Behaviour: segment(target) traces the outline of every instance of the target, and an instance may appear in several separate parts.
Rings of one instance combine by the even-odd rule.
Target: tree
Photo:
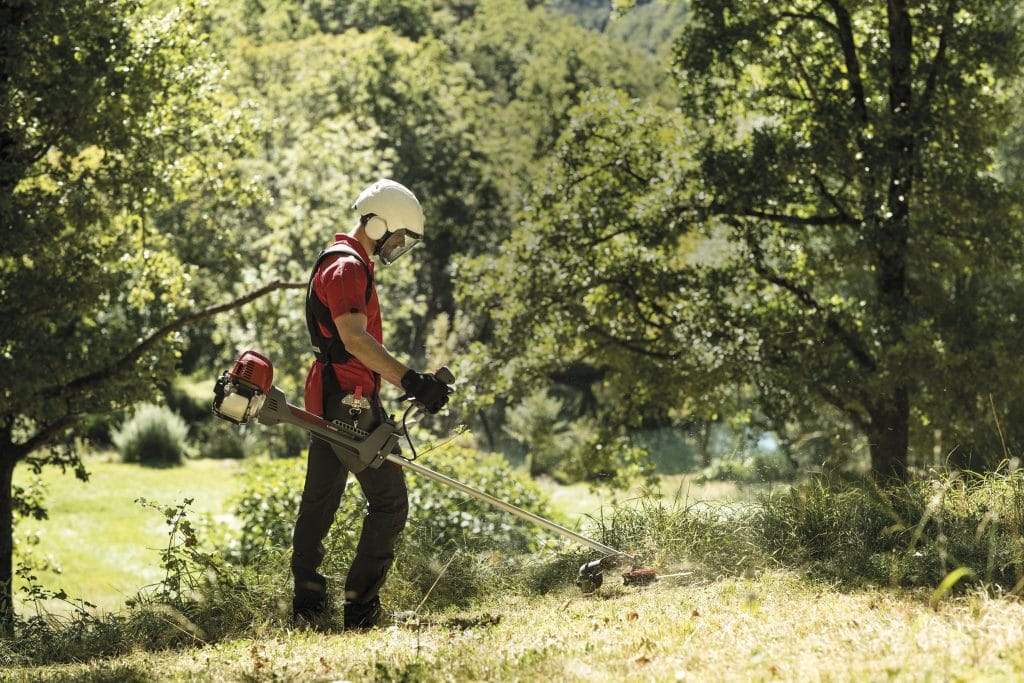
[[[66,3],[55,1],[5,3],[0,29],[3,77],[0,81],[0,251],[0,371],[6,382],[0,400],[0,634],[10,634],[13,623],[12,568],[12,524],[20,493],[11,483],[17,464],[67,466],[86,476],[69,431],[86,414],[108,411],[149,396],[175,373],[175,333],[193,317],[184,312],[197,305],[189,280],[201,276],[200,266],[184,263],[179,256],[193,238],[204,237],[207,252],[224,253],[214,216],[190,226],[181,205],[210,208],[216,202],[245,204],[246,193],[226,165],[242,143],[240,113],[216,92],[222,68],[206,48],[191,5],[156,14],[135,0]]]
[[[990,404],[1011,407],[1024,379],[1009,350],[1020,342],[1020,194],[993,170],[998,137],[1008,122],[1006,87],[1017,74],[1021,43],[1012,3],[950,0],[918,3],[827,0],[761,3],[710,0],[691,3],[691,23],[675,45],[679,108],[670,112],[608,92],[593,93],[575,112],[550,171],[524,212],[524,226],[495,258],[472,265],[482,282],[465,298],[499,311],[496,354],[516,352],[520,378],[539,367],[581,358],[598,359],[613,370],[606,385],[642,411],[689,398],[713,407],[733,385],[754,387],[761,410],[780,427],[795,419],[811,425],[822,411],[841,416],[867,439],[872,471],[881,478],[906,477],[912,443],[923,453],[940,424],[962,449],[983,444]]]

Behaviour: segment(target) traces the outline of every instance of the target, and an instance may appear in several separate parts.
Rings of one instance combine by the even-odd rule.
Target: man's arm
[[[398,387],[402,387],[402,378],[409,369],[399,361],[383,346],[367,332],[367,316],[359,311],[352,313],[345,313],[334,318],[334,322],[346,350],[372,371],[377,373],[384,379]]]

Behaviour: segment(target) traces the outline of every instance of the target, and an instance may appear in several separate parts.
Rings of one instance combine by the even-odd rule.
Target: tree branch
[[[937,85],[938,73],[944,63],[947,49],[948,36],[957,7],[957,0],[949,0],[940,30],[939,41],[934,58],[930,64],[924,93],[922,97],[922,111],[926,113],[930,110],[932,100]]]
[[[817,23],[834,32],[837,36],[841,37],[840,27],[830,21],[825,17],[815,12],[787,12],[785,11],[780,13],[780,17],[801,20],[810,20]]]
[[[68,414],[52,422],[46,424],[32,435],[28,440],[23,443],[14,445],[16,449],[15,456],[15,462],[19,462],[27,458],[27,456],[37,449],[43,447],[55,437],[72,425],[73,419],[72,415]]]
[[[165,325],[154,332],[111,365],[64,384],[52,387],[42,393],[46,398],[64,397],[83,391],[127,370],[144,354],[158,344],[164,337],[185,327],[220,313],[240,307],[271,292],[282,289],[305,289],[308,283],[275,281],[226,303],[211,306],[188,314]]]
[[[800,58],[793,50],[787,42],[785,49],[800,75],[809,94],[810,98],[818,112],[825,110],[822,103]]]
[[[760,245],[752,241],[747,242],[753,253],[753,266],[756,273],[763,279],[791,293],[806,307],[821,315],[829,332],[849,351],[857,363],[868,370],[873,371],[877,369],[877,364],[855,335],[846,330],[833,315],[826,310],[805,288],[771,270],[764,262],[764,255]]]
[[[594,324],[595,325],[588,325],[587,329],[593,332],[600,337],[613,344],[639,355],[657,359],[673,361],[677,360],[680,356],[680,352],[669,353],[654,351],[648,348],[639,345],[636,341],[623,339]]]
[[[840,0],[827,0],[827,4],[831,7],[835,15],[837,30],[847,72],[853,93],[855,114],[863,125],[869,124],[869,116],[866,101],[865,91],[852,27],[852,21],[849,11],[841,4]]]
[[[828,190],[822,178],[816,174],[812,174],[812,178],[819,191],[825,198],[837,211],[841,217],[852,225],[859,225],[862,221],[849,213],[839,200],[837,195]]]
[[[827,387],[816,385],[814,388],[823,398],[828,403],[847,416],[862,433],[867,434],[870,430],[870,417],[862,413],[862,411],[851,405],[849,401],[844,401],[840,395],[830,391]]]
[[[813,226],[830,226],[845,225],[853,227],[859,226],[860,222],[843,213],[823,216],[812,216],[804,217],[778,213],[755,211],[728,212],[723,211],[713,211],[714,215],[721,217],[744,218],[752,218],[775,221],[792,225]]]

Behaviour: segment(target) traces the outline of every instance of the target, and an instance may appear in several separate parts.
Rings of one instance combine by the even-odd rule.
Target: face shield
[[[400,257],[415,247],[422,240],[419,234],[403,228],[395,232],[390,232],[384,235],[378,242],[377,254],[381,263],[386,266],[392,264]]]

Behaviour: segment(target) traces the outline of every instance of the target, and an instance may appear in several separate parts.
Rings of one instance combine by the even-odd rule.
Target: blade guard
[[[222,375],[215,383],[214,392],[213,412],[219,417],[233,423],[241,425],[258,416],[271,389],[273,380],[273,365],[269,359],[253,350],[247,350],[239,357],[231,371]]]

